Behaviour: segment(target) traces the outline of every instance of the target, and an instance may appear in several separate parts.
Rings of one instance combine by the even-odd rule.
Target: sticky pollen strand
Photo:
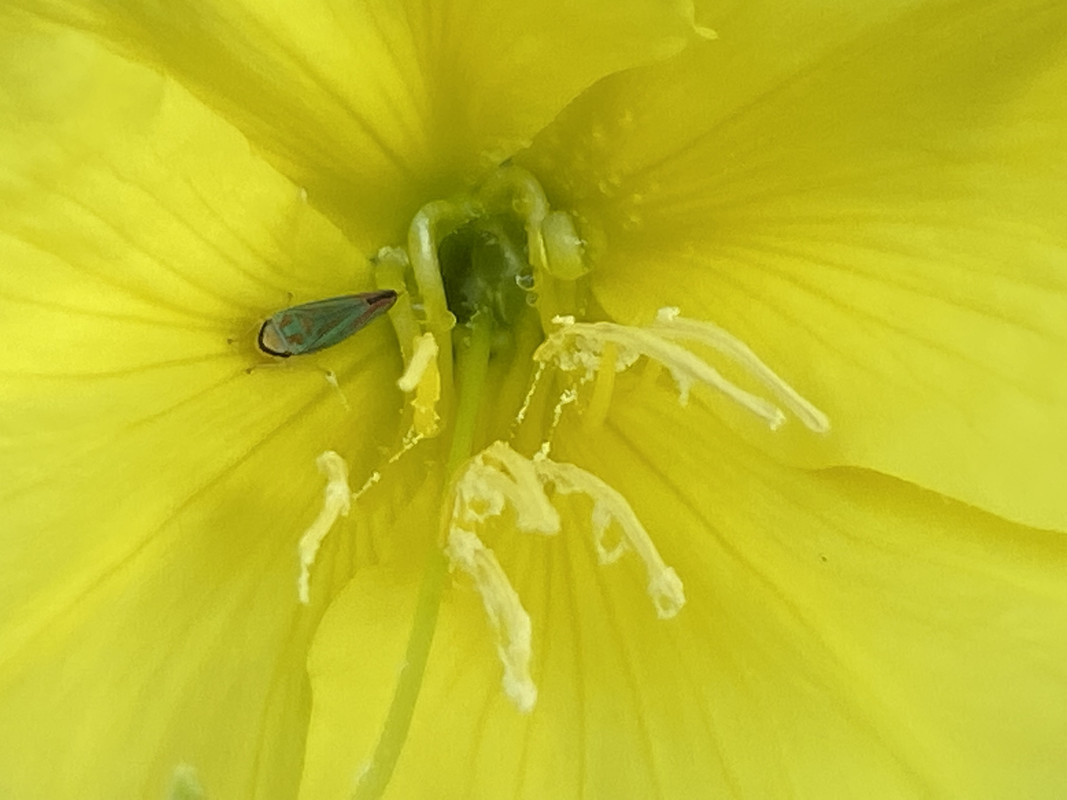
[[[323,506],[315,520],[301,537],[298,547],[300,559],[300,575],[298,581],[298,594],[300,602],[305,605],[309,603],[310,593],[310,571],[322,542],[329,533],[337,519],[342,516],[347,516],[350,510],[352,494],[348,482],[348,468],[343,459],[334,451],[326,451],[317,458],[316,463],[319,469],[328,479],[324,492]]]
[[[363,495],[381,481],[382,475],[380,471],[374,470],[368,477],[359,489],[352,493],[351,498],[352,502],[358,502]]]
[[[536,704],[537,690],[529,671],[532,652],[532,628],[529,616],[495,556],[473,532],[454,526],[450,531],[445,553],[452,569],[461,571],[469,576],[480,596],[491,625],[497,637],[498,655],[503,666],[502,688],[521,713],[529,713]]]
[[[553,412],[552,419],[546,432],[545,437],[539,449],[539,455],[542,457],[547,457],[551,450],[551,443],[555,433],[561,421],[563,412],[566,406],[577,402],[579,396],[577,388],[570,388],[563,391],[560,395],[554,407]]]
[[[437,248],[441,238],[451,230],[479,215],[480,209],[476,204],[468,202],[454,202],[441,200],[428,203],[419,210],[413,219],[409,229],[407,248],[415,280],[422,298],[426,315],[426,327],[439,339],[453,327],[455,319],[448,308],[441,271],[437,255]]]
[[[517,413],[512,426],[512,434],[522,424],[529,411],[532,402],[538,388],[546,366],[544,362],[538,362],[533,375],[530,381],[530,385]]]
[[[386,461],[386,467],[396,463],[422,441],[424,437],[412,428],[405,434],[399,449]],[[382,472],[375,470],[368,477],[360,488],[351,494],[351,503],[358,503],[364,494],[379,483],[383,477]]]
[[[390,464],[396,463],[400,458],[412,449],[426,437],[419,433],[412,427],[405,435],[402,441],[401,449],[390,458],[387,463]]]

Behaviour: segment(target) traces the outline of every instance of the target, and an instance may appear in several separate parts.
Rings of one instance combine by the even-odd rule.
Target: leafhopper
[[[258,346],[265,353],[282,358],[314,352],[339,343],[358,331],[392,307],[398,297],[394,290],[375,291],[341,296],[291,306],[275,313],[264,322],[258,334]]]

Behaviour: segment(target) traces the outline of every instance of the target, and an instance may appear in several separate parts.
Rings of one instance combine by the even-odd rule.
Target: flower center
[[[456,317],[458,325],[468,325],[477,314],[487,314],[495,330],[509,331],[528,308],[527,298],[534,298],[528,293],[535,283],[520,223],[514,219],[500,214],[474,219],[459,228],[444,239],[438,249],[443,283],[448,307]]]
[[[653,540],[623,496],[589,470],[550,459],[552,437],[567,406],[582,408],[586,424],[600,424],[612,399],[614,375],[643,359],[666,367],[684,406],[692,389],[702,386],[723,393],[775,429],[786,421],[786,413],[771,400],[731,383],[705,359],[711,353],[736,363],[766,392],[810,429],[825,433],[829,421],[741,342],[711,323],[681,317],[677,309],[662,309],[651,324],[637,328],[608,321],[575,321],[585,306],[587,259],[572,216],[550,207],[538,182],[522,169],[504,165],[474,192],[424,206],[412,221],[405,247],[383,247],[376,256],[378,286],[397,298],[389,311],[406,367],[397,385],[409,396],[409,432],[392,463],[427,438],[448,442],[445,468],[449,484],[435,550],[427,560],[411,635],[392,704],[372,761],[361,778],[356,797],[377,797],[384,791],[407,734],[420,687],[448,571],[463,575],[477,589],[496,637],[504,691],[522,713],[533,710],[538,692],[529,668],[534,645],[530,618],[506,571],[479,536],[482,526],[507,508],[513,513],[515,534],[558,535],[566,527],[553,503],[557,496],[580,493],[592,500],[591,518],[570,524],[590,532],[601,564],[612,564],[628,553],[644,564],[650,601],[660,619],[673,618],[686,602],[681,577],[661,559]],[[327,482],[322,510],[300,540],[300,600],[308,603],[310,571],[320,544],[338,518],[382,477],[375,471],[354,494],[349,487],[347,466],[337,453],[326,452],[318,460]],[[540,430],[528,456],[513,444],[516,430],[537,428],[530,406],[554,403],[548,428]],[[540,378],[551,368],[554,388],[541,392]]]

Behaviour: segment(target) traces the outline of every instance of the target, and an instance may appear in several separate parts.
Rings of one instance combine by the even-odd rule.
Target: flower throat
[[[521,227],[514,219],[501,215],[475,218],[462,226],[442,241],[438,251],[446,300],[459,325],[469,325],[474,317],[480,314],[488,316],[495,330],[509,330],[535,297],[528,292],[534,287],[534,277]]]
[[[499,168],[476,192],[424,205],[412,220],[405,246],[383,247],[375,258],[378,288],[397,295],[389,312],[406,368],[397,383],[408,398],[409,429],[396,453],[355,492],[349,488],[347,463],[335,452],[322,453],[317,464],[328,480],[321,512],[300,540],[299,600],[310,601],[310,574],[319,546],[339,517],[382,479],[382,472],[426,439],[441,439],[445,479],[440,530],[428,532],[426,561],[408,644],[379,742],[359,782],[355,797],[378,797],[385,791],[411,722],[449,572],[470,583],[480,597],[495,638],[503,691],[520,713],[532,712],[539,693],[531,665],[535,645],[531,620],[504,567],[482,537],[496,524],[498,535],[586,534],[601,566],[624,562],[643,569],[651,611],[663,621],[675,617],[687,603],[682,578],[668,565],[624,496],[588,469],[552,459],[552,438],[569,405],[582,413],[586,428],[600,424],[611,402],[615,375],[642,362],[670,375],[685,406],[693,389],[711,389],[727,396],[775,430],[786,422],[786,409],[812,431],[826,433],[829,420],[766,365],[745,344],[710,322],[682,317],[677,308],[660,309],[648,325],[626,325],[607,320],[584,321],[590,265],[573,216],[550,208],[540,184],[526,171],[509,165]],[[741,368],[753,387],[743,387],[727,379],[705,359],[713,354]],[[571,503],[565,520],[555,501],[570,494],[585,497],[586,514]]]

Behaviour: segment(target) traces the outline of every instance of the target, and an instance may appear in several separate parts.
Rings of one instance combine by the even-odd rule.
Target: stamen
[[[672,340],[695,341],[707,345],[741,365],[756,379],[767,388],[808,428],[819,433],[827,433],[831,427],[826,415],[809,402],[765,364],[746,344],[725,330],[709,322],[680,317],[680,310],[674,306],[658,310],[653,327],[663,336]]]
[[[456,320],[448,308],[437,253],[437,247],[442,237],[455,228],[479,215],[481,209],[471,201],[442,201],[430,202],[422,207],[412,220],[409,231],[407,248],[415,280],[424,305],[427,329],[439,339],[453,327]]]
[[[382,247],[374,258],[376,282],[379,288],[396,290],[398,297],[387,313],[396,334],[405,365],[409,363],[412,356],[412,344],[422,331],[415,314],[410,294],[406,290],[405,274],[410,268],[410,261],[405,250],[398,247]]]
[[[535,457],[534,464],[543,482],[553,484],[557,492],[564,494],[584,494],[593,500],[592,520],[594,540],[600,563],[609,564],[618,560],[629,546],[644,562],[648,578],[648,590],[660,619],[667,619],[676,615],[685,603],[684,587],[676,572],[665,564],[654,544],[630,505],[620,493],[597,476],[573,464],[552,461],[546,458]],[[618,524],[624,536],[610,551],[604,544],[606,531],[612,523]]]
[[[299,543],[298,550],[300,557],[300,575],[298,581],[298,594],[301,604],[308,604],[310,595],[310,570],[314,563],[319,547],[339,517],[348,515],[350,509],[351,491],[348,484],[348,466],[335,451],[325,451],[316,460],[317,467],[327,478],[327,484],[324,490],[323,506],[314,522],[303,534]]]
[[[487,181],[480,191],[480,195],[489,203],[499,203],[501,194],[512,194],[511,207],[524,221],[530,263],[538,272],[547,269],[548,260],[542,233],[543,222],[548,214],[549,205],[545,194],[539,182],[529,172],[515,165],[510,165],[496,171]]]
[[[651,327],[641,328],[609,322],[577,323],[570,317],[557,317],[553,320],[561,326],[547,338],[534,354],[535,360],[542,362],[552,361],[564,371],[578,372],[581,383],[588,381],[607,364],[617,372],[625,370],[643,356],[658,362],[669,370],[679,390],[679,403],[686,406],[693,384],[702,384],[715,388],[766,422],[775,431],[786,419],[784,412],[767,400],[747,392],[728,380],[709,364],[691,351],[671,340],[698,341],[710,345],[742,364],[759,381],[773,390],[787,407],[794,411],[805,425],[819,433],[829,429],[828,419],[758,359],[747,347],[721,329],[690,320],[679,320],[668,308]],[[606,347],[610,344],[618,349],[608,361]]]
[[[450,529],[446,553],[452,570],[459,569],[469,576],[480,595],[491,625],[497,636],[497,651],[504,670],[502,685],[505,693],[521,713],[530,713],[537,701],[537,688],[530,675],[529,667],[532,653],[532,628],[529,616],[495,556],[474,533],[454,525]]]
[[[407,737],[427,665],[448,566],[444,553],[434,548],[426,557],[414,615],[403,662],[398,673],[395,691],[368,769],[361,776],[354,795],[355,800],[380,797],[385,791]],[[460,391],[452,429],[453,433],[445,473],[452,476],[468,458],[471,452],[477,413],[484,398],[485,379],[490,355],[490,331],[487,323],[476,317],[472,321],[467,347],[458,348],[457,359]]]
[[[412,356],[404,373],[397,382],[398,387],[407,394],[415,390],[415,397],[411,400],[414,413],[413,425],[418,434],[424,437],[433,437],[440,431],[437,405],[441,395],[441,376],[439,370],[439,347],[432,333],[426,332],[415,339],[411,347]]]
[[[542,225],[542,232],[546,254],[546,270],[554,277],[567,281],[576,280],[589,272],[590,268],[584,258],[584,243],[578,235],[573,218],[567,213],[560,211],[553,211],[547,215]]]
[[[648,578],[648,591],[660,619],[674,617],[685,603],[684,586],[674,570],[666,565],[631,507],[622,495],[599,478],[573,464],[550,461],[543,450],[532,459],[525,458],[499,440],[471,459],[457,480],[446,553],[454,567],[469,573],[482,597],[492,625],[498,636],[498,651],[505,670],[505,692],[523,711],[531,709],[537,693],[527,671],[530,656],[529,619],[518,597],[493,554],[472,531],[491,517],[499,516],[508,505],[514,509],[518,531],[552,535],[560,531],[561,519],[544,489],[550,485],[561,494],[583,493],[594,501],[591,514],[594,542],[601,565],[615,562],[628,550],[633,550],[644,562]],[[610,548],[605,545],[607,529],[614,523],[623,533],[618,543]]]
[[[397,381],[397,385],[403,392],[411,392],[421,383],[428,366],[434,361],[438,353],[438,347],[431,333],[426,333],[415,338],[412,345],[413,355],[404,373]]]
[[[400,386],[406,393],[418,389],[413,401],[416,430],[426,438],[441,432],[440,419],[449,417],[453,403],[452,342],[449,334],[458,320],[449,308],[449,289],[466,312],[465,303],[475,303],[474,313],[491,312],[508,324],[516,301],[490,278],[487,290],[484,275],[470,276],[460,270],[447,289],[439,253],[442,242],[488,250],[505,263],[500,273],[527,292],[537,281],[537,274],[544,278],[540,306],[543,326],[547,308],[560,309],[563,294],[570,298],[562,307],[574,308],[573,292],[563,287],[573,287],[574,280],[588,271],[584,258],[584,244],[569,213],[551,210],[543,188],[529,172],[512,164],[499,169],[473,194],[427,203],[416,213],[409,227],[406,248],[382,247],[375,257],[379,287],[392,289],[400,294],[389,313],[406,363]],[[526,236],[525,252],[506,234],[507,226],[500,218],[521,218]],[[409,267],[416,286],[416,300],[422,303],[423,322],[416,317],[414,301],[405,290],[405,275]],[[432,335],[437,351],[425,349],[425,334]],[[469,245],[464,238],[489,236],[489,240]],[[518,415],[521,422],[534,388]],[[446,258],[450,276],[458,269]],[[429,361],[435,361],[436,374],[431,375]],[[527,262],[534,274],[525,271]]]
[[[415,317],[410,301],[394,304],[395,314],[391,316],[405,356],[405,383],[410,383],[414,374],[423,378],[413,402],[416,428],[424,436],[434,436],[439,432],[437,407],[440,402],[442,415],[450,414],[452,401],[452,352],[450,332],[456,323],[456,316],[449,310],[437,251],[441,240],[458,227],[482,215],[482,206],[467,196],[448,201],[442,200],[428,203],[417,212],[409,227],[406,253],[399,248],[382,248],[377,255],[380,283],[392,285],[403,281],[403,266],[410,264],[426,321],[420,325]],[[426,334],[432,336],[437,350],[428,356],[425,350],[420,354],[417,347]],[[435,377],[431,378],[430,365],[424,362],[427,357],[434,362]],[[423,361],[416,365],[417,356]]]
[[[517,528],[526,533],[555,534],[561,529],[559,515],[543,491],[534,462],[520,455],[504,442],[496,441],[471,460],[456,483],[453,519],[469,526],[500,514],[508,503],[515,510]]]

